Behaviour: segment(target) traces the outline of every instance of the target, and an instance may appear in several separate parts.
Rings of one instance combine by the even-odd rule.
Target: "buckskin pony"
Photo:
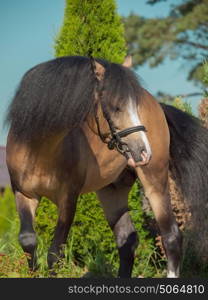
[[[170,170],[186,198],[193,206],[196,217],[192,220],[204,220],[202,216],[207,198],[208,174],[208,133],[195,118],[171,106],[160,104],[141,85],[135,74],[130,69],[131,62],[128,56],[122,65],[103,60],[77,56],[58,58],[35,66],[24,75],[16,94],[9,108],[7,119],[10,125],[6,149],[7,163],[21,223],[19,237],[19,241],[24,251],[30,254],[29,267],[34,270],[36,263],[35,251],[37,243],[33,223],[36,210],[42,196],[46,196],[58,206],[58,218],[53,240],[48,253],[48,264],[50,269],[62,254],[62,245],[66,243],[67,236],[75,214],[77,198],[80,194],[95,191],[99,198],[109,225],[114,233],[120,258],[119,277],[131,277],[135,249],[138,243],[137,234],[128,212],[128,194],[137,177],[141,181],[146,195],[150,203],[160,230],[167,259],[167,277],[178,277],[182,252],[182,237],[171,209],[168,184],[168,174]]]

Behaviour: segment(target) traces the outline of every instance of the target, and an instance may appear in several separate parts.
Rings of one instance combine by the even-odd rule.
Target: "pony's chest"
[[[121,155],[114,151],[111,153],[103,151],[98,152],[100,153],[95,153],[94,157],[91,158],[93,159],[88,161],[88,166],[86,170],[85,182],[82,188],[81,193],[91,192],[92,191],[96,191],[111,183],[115,181],[119,175],[123,170],[126,166],[126,162],[125,158],[121,156]]]

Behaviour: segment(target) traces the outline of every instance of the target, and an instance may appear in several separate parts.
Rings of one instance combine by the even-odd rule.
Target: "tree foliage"
[[[124,29],[119,16],[116,12],[115,0],[93,1],[95,0],[66,0],[66,4],[63,24],[55,41],[55,56],[75,55],[90,56],[102,58],[113,62],[122,63],[126,54],[126,49],[124,37]]]
[[[205,92],[205,96],[208,97],[208,61],[206,61],[204,65],[204,74],[203,81],[206,89]]]
[[[207,129],[208,127],[208,88],[208,62],[205,62],[204,67],[204,74],[203,81],[205,86],[204,97],[201,101],[198,108],[199,112],[200,119],[201,119],[203,124]]]
[[[123,19],[125,27],[125,34],[130,53],[133,55],[133,60],[134,66],[138,66],[148,62],[151,67],[155,67],[164,61],[165,58],[176,59],[182,58],[185,63],[189,66],[189,70],[188,79],[203,83],[203,62],[207,56],[208,50],[208,0],[181,0],[179,4],[172,4],[169,15],[163,18],[152,18],[148,19],[135,14],[131,14],[127,17]],[[148,0],[147,4],[155,5],[162,0]]]

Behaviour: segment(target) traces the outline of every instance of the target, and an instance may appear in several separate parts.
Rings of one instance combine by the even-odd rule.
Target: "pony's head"
[[[108,143],[109,149],[115,149],[126,156],[129,166],[135,167],[148,164],[151,157],[151,148],[146,133],[146,128],[141,123],[140,119],[139,106],[141,103],[142,88],[134,74],[129,68],[131,65],[131,58],[127,57],[122,65],[111,63],[105,63],[99,60],[93,61],[93,70],[98,82],[96,91],[97,109],[100,113],[96,113],[96,118],[98,133],[103,141],[104,142]],[[105,118],[106,123],[100,123],[97,115],[101,115]]]

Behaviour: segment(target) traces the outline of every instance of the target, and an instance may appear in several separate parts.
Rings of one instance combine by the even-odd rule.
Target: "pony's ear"
[[[133,56],[130,55],[126,56],[122,65],[128,68],[131,68],[132,66],[132,57]]]
[[[93,58],[91,58],[91,65],[94,73],[96,77],[99,81],[103,80],[105,72],[105,68]]]

